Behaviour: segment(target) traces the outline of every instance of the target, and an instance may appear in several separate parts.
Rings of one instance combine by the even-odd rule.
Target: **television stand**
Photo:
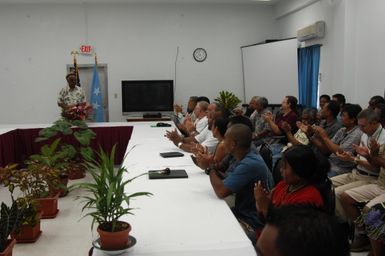
[[[171,118],[169,117],[163,116],[165,117],[157,118],[144,118],[140,117],[132,118],[127,118],[126,121],[129,122],[154,122],[154,121],[156,122],[171,121]]]
[[[143,117],[144,119],[149,118],[153,119],[154,118],[162,118],[162,114],[160,113],[145,113],[147,114],[143,114]]]

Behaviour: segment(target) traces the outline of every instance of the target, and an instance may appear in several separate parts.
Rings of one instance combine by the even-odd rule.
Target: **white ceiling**
[[[171,4],[169,3],[176,4],[182,3],[191,4],[245,4],[268,5],[273,5],[281,0],[260,1],[256,0],[0,0],[0,4],[22,4],[53,3],[53,4],[58,3],[80,3],[78,4],[87,3],[140,3],[153,4],[157,3],[162,4]]]

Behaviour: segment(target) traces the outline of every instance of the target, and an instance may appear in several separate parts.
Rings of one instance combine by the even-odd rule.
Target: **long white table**
[[[150,169],[161,169],[166,167],[185,169],[189,175],[189,179],[149,180],[147,176],[143,176],[135,180],[127,186],[127,193],[142,191],[153,192],[153,197],[140,197],[132,201],[131,206],[135,208],[134,215],[126,215],[123,219],[132,225],[131,235],[137,239],[137,244],[123,255],[180,256],[200,255],[221,256],[241,256],[255,255],[254,249],[225,202],[217,198],[212,188],[207,175],[193,164],[188,153],[182,158],[161,158],[158,152],[175,151],[180,150],[163,136],[168,128],[152,127],[156,122],[116,123],[97,124],[97,126],[134,126],[133,133],[127,149],[128,154],[123,164],[129,171],[127,178],[146,172]],[[59,203],[60,212],[55,219],[42,220],[42,235],[35,244],[17,244],[14,249],[14,256],[82,256],[87,254],[93,240],[98,234],[90,231],[91,219],[87,217],[81,220],[81,205],[79,201],[74,201],[75,196],[85,194],[81,191],[73,191],[66,197],[60,198]],[[10,197],[7,188],[0,186],[0,200],[10,203]],[[4,132],[15,127],[0,126],[0,131]],[[25,128],[38,127],[45,127],[45,125],[26,125]],[[104,255],[100,251],[94,250],[94,255]],[[85,180],[91,180],[88,174]],[[70,184],[81,181],[70,181]]]
[[[149,180],[147,176],[143,176],[133,181],[127,188],[128,193],[143,191],[151,192],[155,195],[151,198],[143,197],[139,198],[132,202],[131,206],[138,209],[134,210],[135,216],[127,216],[123,219],[132,225],[132,235],[137,238],[137,243],[132,249],[129,255],[184,256],[208,255],[212,256],[241,255],[255,255],[254,249],[227,205],[224,201],[217,198],[211,186],[208,175],[194,165],[188,153],[183,157],[175,158],[162,158],[158,153],[170,151],[181,151],[163,136],[170,128],[150,127],[149,123],[135,123],[133,133],[127,149],[127,155],[123,163],[130,173],[126,177],[132,177],[152,169],[162,169],[168,167],[172,169],[185,169],[189,176],[188,179]]]

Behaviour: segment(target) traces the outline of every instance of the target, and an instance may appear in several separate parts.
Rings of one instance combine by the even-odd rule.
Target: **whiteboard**
[[[254,96],[262,96],[267,98],[270,104],[280,104],[286,95],[292,95],[298,98],[298,81],[297,46],[297,38],[269,43],[247,46],[241,48],[242,52],[243,68],[244,83],[245,101],[247,102]]]

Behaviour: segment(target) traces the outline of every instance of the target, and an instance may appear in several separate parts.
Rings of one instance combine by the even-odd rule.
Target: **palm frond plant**
[[[135,179],[143,175],[139,175],[130,179],[124,180],[124,175],[127,171],[124,167],[114,168],[115,151],[116,145],[114,145],[109,155],[101,149],[97,156],[97,160],[89,161],[86,163],[93,180],[89,182],[74,183],[69,189],[81,188],[86,191],[86,195],[77,198],[82,200],[83,206],[82,211],[89,210],[83,217],[90,216],[92,220],[91,230],[96,222],[98,225],[98,231],[101,238],[101,242],[102,248],[109,249],[120,249],[127,244],[128,237],[131,226],[127,223],[119,220],[123,215],[132,214],[133,208],[130,207],[130,199],[141,196],[151,196],[152,194],[148,192],[138,192],[128,195],[124,191],[127,185]],[[114,238],[116,243],[113,245],[107,245],[104,239],[103,232],[120,233],[120,231],[125,231],[125,237],[121,238]]]
[[[241,103],[241,101],[236,95],[231,92],[225,91],[220,91],[219,93],[219,97],[216,98],[215,101],[216,102],[221,104],[226,109],[231,112],[232,112],[232,110],[236,108],[239,103]]]

